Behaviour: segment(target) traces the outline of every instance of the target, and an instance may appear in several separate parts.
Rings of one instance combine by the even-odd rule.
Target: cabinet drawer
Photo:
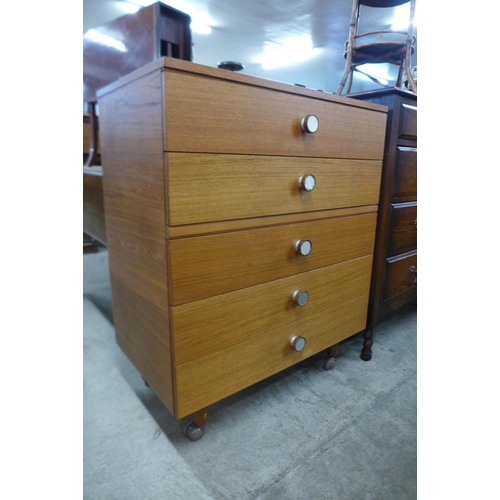
[[[171,308],[176,367],[177,401],[179,418],[211,404],[282,370],[344,339],[357,333],[365,328],[372,258],[368,256],[222,295]],[[306,290],[309,294],[309,301],[302,307],[293,303],[292,296],[295,290]],[[294,335],[306,338],[306,347],[300,352],[295,352],[289,342]]]
[[[394,254],[415,249],[417,245],[417,202],[412,203],[407,203],[391,204],[391,210],[390,233],[388,248],[388,254]]]
[[[396,296],[416,286],[417,274],[410,274],[410,268],[413,266],[416,270],[417,266],[417,254],[416,250],[385,259],[386,261],[386,276],[384,290],[384,299],[388,299]]]
[[[382,159],[383,153],[386,119],[385,113],[325,100],[320,92],[314,98],[226,80],[168,70],[165,74],[166,102],[166,120],[165,151],[276,155],[285,156],[303,156]],[[314,133],[305,133],[300,125],[303,118],[311,114],[319,119],[319,129]]]
[[[166,166],[168,181],[168,218],[170,226],[178,225],[304,212],[378,204],[382,162],[371,160],[341,160],[318,158],[304,158],[239,155],[215,155],[171,153],[166,155]],[[306,191],[300,188],[298,179],[310,173],[315,177],[316,185],[312,191]]]
[[[400,196],[417,195],[417,148],[398,147],[396,154],[395,180],[393,196]]]
[[[333,264],[373,253],[374,239],[376,223],[376,213],[291,224],[286,225],[177,239],[169,241],[171,264],[171,304],[176,305],[235,290]],[[296,241],[309,240],[312,246],[308,255],[300,255],[296,250]]]
[[[400,109],[400,117],[398,135],[399,138],[411,140],[417,140],[417,107],[407,104],[401,102]]]

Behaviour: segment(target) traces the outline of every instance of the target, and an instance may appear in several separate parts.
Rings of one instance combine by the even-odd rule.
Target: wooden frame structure
[[[413,34],[413,22],[416,4],[416,0],[353,0],[349,35],[349,39],[346,41],[344,55],[346,62],[344,73],[337,90],[337,94],[341,95],[347,83],[346,95],[350,93],[352,85],[354,71],[359,71],[358,67],[368,63],[372,64],[387,63],[400,66],[395,86],[403,89],[403,72],[405,72],[411,92],[417,93],[417,88],[411,72],[411,56],[414,51],[416,38]],[[360,32],[359,23],[361,7],[382,8],[395,7],[410,2],[410,16],[407,30],[399,31],[384,29],[364,32]],[[398,35],[404,37],[403,41],[388,40],[389,35]],[[360,41],[367,40],[369,36],[379,38],[375,41],[360,43]],[[375,77],[365,74],[373,81],[382,85]]]

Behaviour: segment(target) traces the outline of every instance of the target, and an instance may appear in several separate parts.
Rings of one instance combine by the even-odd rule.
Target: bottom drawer
[[[392,257],[386,259],[386,275],[384,289],[384,300],[397,296],[416,286],[417,280],[417,276],[416,272],[417,268],[417,250],[409,252]]]
[[[181,418],[268,377],[357,333],[365,328],[372,261],[371,255],[323,268],[171,308],[173,330],[177,403],[177,417]],[[295,335],[306,338],[305,348],[300,353],[292,349],[290,341]],[[295,290],[308,291],[308,302],[302,306],[297,305],[292,298]]]

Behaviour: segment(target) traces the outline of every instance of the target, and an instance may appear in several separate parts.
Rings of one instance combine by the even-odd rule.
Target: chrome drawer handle
[[[290,341],[290,343],[292,347],[295,351],[299,352],[303,350],[306,344],[306,339],[303,337],[298,336],[294,336]]]
[[[303,256],[308,256],[312,249],[312,244],[310,240],[300,240],[295,243],[295,248],[297,253]]]
[[[293,300],[297,305],[302,306],[306,305],[308,301],[308,291],[296,290],[293,294],[292,296]]]
[[[303,190],[310,192],[314,189],[316,184],[316,180],[314,176],[311,174],[307,174],[302,176],[298,179],[298,181],[299,187]]]
[[[314,133],[318,130],[319,126],[319,122],[318,118],[314,115],[307,115],[307,116],[303,118],[301,122],[301,126],[304,131],[308,133]]]

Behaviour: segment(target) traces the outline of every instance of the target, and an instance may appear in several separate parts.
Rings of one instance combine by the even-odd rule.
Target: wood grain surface
[[[386,258],[386,279],[384,285],[384,293],[383,297],[386,299],[395,297],[416,287],[415,276],[410,275],[409,271],[411,266],[417,267],[417,250],[412,250],[412,251],[397,255],[397,256]]]
[[[99,91],[104,203],[113,300],[113,316],[117,342],[165,406],[178,418],[205,410],[209,405],[331,346],[365,329],[386,123],[385,107],[176,60],[162,58]],[[309,113],[319,118],[319,130],[314,134],[304,133],[299,122]],[[305,174],[315,175],[316,185],[312,193],[299,189],[298,179]],[[301,238],[312,241],[312,253],[299,257],[294,243]],[[291,298],[297,289],[309,292],[308,304],[299,307]],[[305,350],[296,353],[289,344],[292,336],[305,337]]]
[[[168,177],[168,205],[170,225],[178,225],[314,211],[377,204],[378,200],[382,162],[375,160],[344,160],[324,158],[302,158],[244,155],[194,154],[171,153],[166,155],[166,169]],[[307,173],[316,177],[316,186],[313,191],[307,192],[299,188],[298,179]]]
[[[266,88],[181,72],[167,70],[165,74],[166,110],[165,150],[173,152],[201,152],[264,155],[382,159],[385,133],[386,114],[285,92],[279,92]],[[301,127],[301,120],[309,114],[316,115],[319,121],[319,130],[312,134],[304,132]]]
[[[293,364],[335,344],[365,328],[372,257],[368,256],[296,275],[253,287],[175,307],[172,311],[176,357],[176,378],[178,390],[178,413],[179,417],[193,412],[280,371]],[[292,301],[292,293],[297,289],[309,291],[309,302],[301,308]],[[297,334],[307,339],[304,351],[296,352],[290,347],[290,339]]]
[[[177,239],[169,242],[171,265],[171,304],[176,305],[269,281],[373,253],[376,213],[363,215],[337,218],[256,229],[235,231],[211,235]],[[311,253],[306,256],[299,255],[295,249],[295,243],[302,239],[308,239],[312,245]]]
[[[162,134],[163,126],[161,95],[161,74],[152,73],[102,97],[99,102],[101,117],[101,138],[103,165],[103,182],[105,213],[113,303],[113,316],[117,342],[168,409],[175,414],[171,343],[169,324],[165,202]]]

